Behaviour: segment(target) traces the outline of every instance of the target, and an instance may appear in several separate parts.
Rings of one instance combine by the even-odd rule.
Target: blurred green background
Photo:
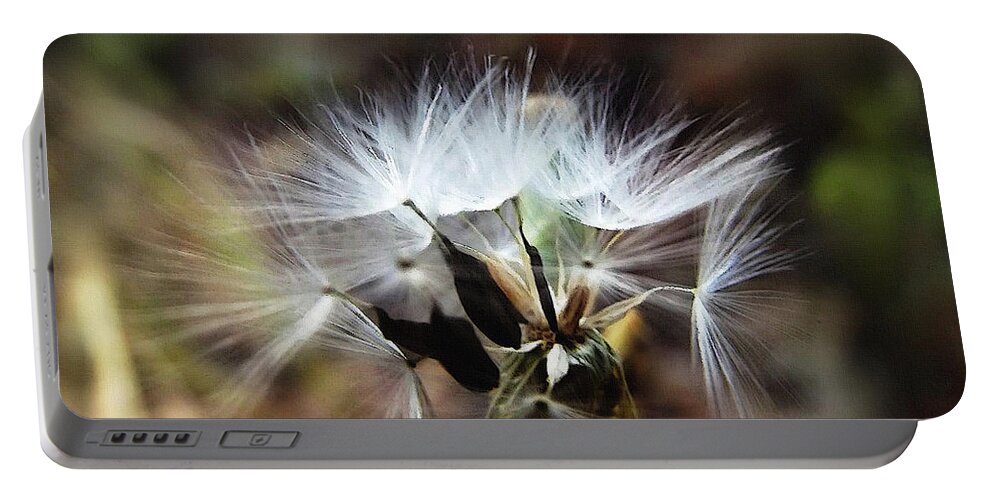
[[[240,360],[237,349],[223,356],[204,355],[196,339],[178,339],[167,324],[135,321],[145,309],[163,305],[150,298],[126,267],[143,251],[134,241],[143,228],[169,226],[197,209],[172,176],[195,175],[196,164],[221,159],[232,138],[244,138],[246,129],[263,142],[279,130],[278,120],[336,90],[348,100],[358,87],[376,89],[396,79],[397,67],[416,73],[429,58],[440,62],[455,53],[500,54],[521,62],[530,47],[538,53],[536,81],[549,71],[580,76],[598,68],[622,76],[617,100],[632,96],[640,86],[664,86],[663,94],[684,103],[691,114],[706,115],[740,109],[758,123],[773,128],[786,148],[782,160],[791,170],[776,196],[791,200],[782,219],[803,221],[789,236],[789,243],[810,253],[788,279],[803,293],[803,304],[789,320],[796,332],[773,343],[780,366],[768,382],[781,416],[838,418],[857,417],[914,418],[936,416],[950,409],[961,395],[965,371],[921,85],[912,66],[895,47],[876,37],[851,35],[702,36],[498,35],[309,36],[183,36],[75,35],[55,40],[45,56],[45,104],[47,117],[62,392],[71,409],[91,417],[166,416],[187,417],[214,416],[211,398]],[[631,335],[612,341],[622,354],[641,417],[706,417],[700,377],[691,368],[686,329],[658,331],[632,316]],[[363,404],[350,398],[344,381],[360,367],[316,349],[288,367],[276,381],[273,392],[251,416],[288,417],[355,416]],[[438,417],[472,417],[485,412],[485,398],[466,392],[430,363],[420,368]]]

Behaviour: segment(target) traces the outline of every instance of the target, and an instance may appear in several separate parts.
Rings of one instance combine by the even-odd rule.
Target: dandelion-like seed
[[[379,368],[376,397],[381,416],[422,417],[431,411],[415,367],[421,358],[436,359],[458,385],[490,395],[489,417],[634,417],[638,413],[619,356],[603,333],[638,309],[660,307],[683,319],[702,383],[715,415],[750,416],[764,402],[761,362],[752,354],[762,348],[763,332],[751,329],[760,310],[754,306],[776,293],[746,288],[752,280],[788,269],[794,254],[776,247],[783,232],[765,206],[768,192],[782,174],[770,133],[744,133],[742,120],[726,119],[710,125],[682,116],[678,108],[651,119],[611,109],[610,87],[555,80],[537,92],[532,88],[533,56],[519,69],[500,59],[425,72],[415,83],[388,94],[365,94],[355,107],[339,101],[320,107],[317,118],[263,147],[252,142],[229,179],[233,209],[249,220],[241,230],[263,250],[255,263],[243,263],[202,247],[174,251],[176,265],[155,276],[184,285],[222,279],[233,286],[226,294],[190,294],[186,302],[167,311],[194,336],[213,339],[219,348],[246,341],[254,350],[238,369],[235,404],[250,405],[245,396],[262,397],[264,388],[302,349],[321,348],[357,354]]]

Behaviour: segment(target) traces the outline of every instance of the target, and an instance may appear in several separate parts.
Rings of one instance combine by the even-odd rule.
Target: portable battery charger
[[[876,467],[895,459],[909,445],[919,422],[954,408],[963,391],[965,367],[921,84],[910,62],[885,40],[865,35],[69,35],[54,41],[45,54],[43,99],[24,139],[42,443],[50,458],[69,467]]]

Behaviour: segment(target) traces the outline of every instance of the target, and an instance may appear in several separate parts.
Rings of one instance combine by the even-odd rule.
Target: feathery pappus
[[[256,247],[253,258],[177,241],[164,242],[172,263],[149,276],[198,293],[175,294],[163,312],[191,336],[210,339],[219,350],[238,342],[250,346],[230,386],[222,388],[227,405],[250,407],[291,360],[306,350],[326,349],[358,356],[369,366],[364,387],[377,386],[368,416],[425,417],[432,407],[415,369],[422,359],[434,359],[463,388],[489,395],[488,417],[635,417],[638,412],[623,369],[623,359],[604,333],[637,310],[665,310],[667,321],[683,321],[690,334],[684,341],[696,359],[701,386],[715,416],[752,416],[763,407],[763,332],[753,329],[762,306],[782,293],[748,286],[766,276],[789,270],[797,252],[784,248],[778,208],[767,195],[784,173],[772,132],[749,130],[741,119],[721,117],[711,122],[686,115],[679,106],[617,108],[612,86],[551,75],[537,85],[534,55],[520,63],[491,57],[479,64],[464,59],[439,70],[430,65],[411,82],[348,102],[340,97],[321,104],[300,123],[288,124],[276,139],[259,143],[250,137],[220,172],[226,206],[243,224],[229,230],[239,243]],[[229,284],[223,293],[211,292],[219,282]]]

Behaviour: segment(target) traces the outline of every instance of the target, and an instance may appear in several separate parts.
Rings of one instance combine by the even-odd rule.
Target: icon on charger
[[[265,433],[257,433],[252,435],[249,441],[249,446],[264,446],[269,443],[271,438],[271,434]]]

